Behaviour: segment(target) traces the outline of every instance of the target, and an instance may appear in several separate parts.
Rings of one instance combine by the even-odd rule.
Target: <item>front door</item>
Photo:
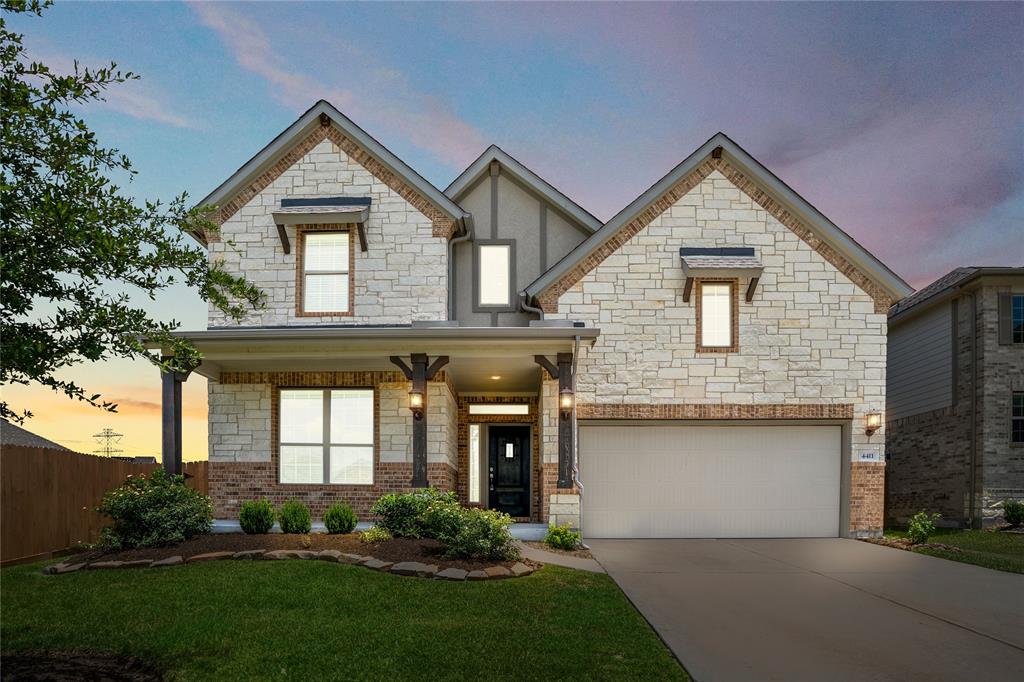
[[[488,429],[489,437],[489,507],[509,514],[514,517],[530,517],[529,495],[530,489],[530,427],[522,425],[490,425]]]

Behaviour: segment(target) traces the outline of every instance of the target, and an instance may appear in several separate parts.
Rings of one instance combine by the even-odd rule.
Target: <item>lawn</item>
[[[947,550],[928,548],[914,550],[928,555],[976,565],[997,570],[1016,573],[1024,573],[1024,534],[975,530],[937,529],[929,541],[960,548],[961,552],[952,552]],[[884,534],[888,537],[906,538],[906,531],[887,530]]]
[[[59,576],[42,576],[39,564],[3,569],[0,632],[4,651],[86,649],[136,657],[155,664],[171,679],[550,679],[687,680],[686,673],[609,577],[549,566],[526,578],[474,583],[452,583],[388,575],[353,566],[298,560],[268,562],[215,562],[171,568],[81,572]]]

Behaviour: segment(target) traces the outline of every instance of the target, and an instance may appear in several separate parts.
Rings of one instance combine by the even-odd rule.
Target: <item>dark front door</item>
[[[489,439],[489,507],[509,514],[514,517],[530,517],[529,493],[530,489],[530,450],[529,443],[530,431],[529,426],[490,425],[488,429]]]

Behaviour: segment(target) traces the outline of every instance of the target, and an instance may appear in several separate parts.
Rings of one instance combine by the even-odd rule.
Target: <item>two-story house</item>
[[[917,511],[940,512],[942,524],[976,528],[999,519],[1003,502],[1008,499],[1024,500],[1024,267],[959,267],[895,305],[889,315],[886,443],[888,458],[885,519],[895,525],[905,524]]]
[[[209,379],[210,492],[219,518],[233,518],[247,499],[304,500],[316,516],[341,499],[365,516],[379,494],[427,485],[456,490],[462,502],[503,510],[519,520],[578,524],[589,537],[780,537],[878,534],[883,510],[886,310],[911,290],[902,280],[722,133],[718,133],[604,225],[504,151],[492,147],[441,192],[329,104],[320,101],[208,196],[220,234],[203,236],[211,257],[264,288],[268,304],[237,325],[211,309],[207,331],[184,332],[205,355],[195,371]],[[165,376],[165,460],[172,469],[180,455],[180,383],[184,376]]]

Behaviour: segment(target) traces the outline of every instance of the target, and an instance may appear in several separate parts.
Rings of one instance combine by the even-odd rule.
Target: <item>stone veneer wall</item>
[[[434,222],[391,187],[354,160],[331,139],[323,139],[244,203],[222,224],[219,239],[209,239],[209,259],[222,261],[229,272],[241,274],[267,293],[266,307],[247,316],[241,325],[378,324],[399,324],[417,320],[447,320],[447,236],[435,236]],[[367,196],[373,198],[366,227],[368,251],[362,252],[354,230],[351,243],[354,251],[354,307],[351,316],[296,316],[296,227],[287,227],[292,253],[284,254],[272,215],[284,198],[338,196]],[[211,304],[207,323],[212,327],[233,324]]]
[[[704,405],[849,405],[852,412],[851,455],[872,452],[884,458],[884,428],[868,438],[862,427],[865,412],[885,409],[886,318],[884,307],[823,256],[716,169],[615,250],[557,299],[557,311],[548,313],[547,318],[581,320],[602,329],[595,346],[581,349],[577,386],[577,404]],[[748,280],[740,281],[739,350],[732,353],[696,353],[696,301],[682,302],[684,286],[679,246],[695,247],[753,247],[765,267],[752,303],[742,299]],[[873,528],[850,528],[859,532],[880,532],[883,500],[882,488],[877,486],[876,500],[862,500],[862,508],[871,507],[870,513],[851,513],[851,526],[858,519],[868,519]]]
[[[412,416],[408,409],[409,382],[399,372],[233,372],[221,374],[220,383],[210,382],[209,487],[217,518],[236,518],[240,504],[246,500],[266,497],[276,505],[294,497],[309,505],[315,518],[320,518],[328,506],[339,501],[349,503],[361,518],[366,518],[374,501],[385,492],[408,490],[412,475]],[[374,480],[373,485],[306,485],[278,483],[278,391],[280,387],[371,387],[375,388],[375,416],[376,438]],[[427,416],[428,422],[428,479],[433,487],[456,490],[458,458],[456,447],[458,410],[455,394],[446,375],[443,371],[428,386]]]

